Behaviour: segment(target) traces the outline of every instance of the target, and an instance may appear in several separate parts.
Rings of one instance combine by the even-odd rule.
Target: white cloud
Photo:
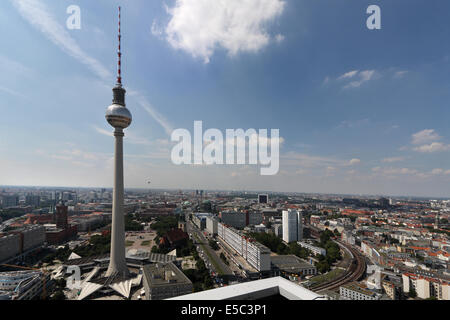
[[[286,1],[278,0],[177,0],[173,8],[166,8],[171,18],[165,29],[166,39],[173,48],[183,50],[195,57],[202,58],[207,64],[215,50],[221,48],[225,49],[229,55],[233,56],[240,52],[256,52],[268,45],[271,39],[267,31],[268,24],[273,21],[283,13]],[[155,23],[151,33],[158,34],[158,30]]]
[[[113,136],[113,132],[111,131],[106,130],[98,127],[97,126],[93,126],[94,129],[99,133],[103,135],[111,137]]]
[[[6,75],[8,75],[8,79],[12,74],[17,74],[23,76],[28,76],[34,72],[32,70],[21,63],[2,55],[0,55],[0,73]]]
[[[275,37],[275,41],[278,43],[280,43],[284,41],[285,40],[285,36],[281,34],[277,34]]]
[[[450,145],[446,145],[442,143],[438,142],[433,142],[433,143],[420,146],[413,149],[415,151],[425,153],[430,153],[446,151],[450,150]]]
[[[96,74],[103,79],[111,79],[111,74],[101,63],[84,52],[77,43],[70,35],[68,31],[60,24],[56,20],[49,12],[45,4],[37,0],[11,0],[14,5],[25,20],[26,20],[40,31],[50,40],[68,54],[82,63],[86,65]]]
[[[161,38],[163,36],[164,32],[164,28],[158,25],[156,21],[153,21],[151,28],[151,33],[155,36],[159,38]]]
[[[338,128],[352,128],[367,127],[370,123],[370,119],[366,118],[365,119],[353,120],[345,120],[340,123],[337,127]]]
[[[431,174],[435,175],[439,175],[444,173],[444,170],[440,168],[436,168],[432,170],[431,173]]]
[[[141,136],[137,134],[132,130],[128,129],[125,135],[125,137],[129,143],[137,145],[144,145],[153,146],[166,147],[170,145],[170,144],[169,140],[165,139],[158,139],[154,141],[152,141],[149,139]],[[99,133],[106,136],[113,137],[113,130],[109,131],[98,127],[94,125],[93,124],[93,129]]]
[[[391,168],[384,168],[376,167],[372,169],[373,172],[380,173],[387,176],[396,175],[414,175],[418,173],[418,171],[414,169],[406,168],[395,168],[389,167]]]
[[[338,80],[346,79],[351,78],[352,78],[358,74],[359,70],[354,70],[349,72],[348,72],[344,74],[339,77],[338,76]]]
[[[361,160],[359,159],[352,159],[349,161],[349,165],[356,165],[361,163]]]
[[[392,157],[388,158],[385,158],[381,160],[382,162],[387,163],[400,162],[406,160],[402,157]]]
[[[343,89],[353,88],[357,88],[361,86],[362,84],[371,80],[372,80],[375,74],[375,70],[366,70],[358,73],[359,80],[352,81],[343,87],[345,88]],[[357,74],[353,75],[349,78],[353,78]],[[353,70],[352,74],[354,72]]]
[[[305,154],[301,153],[298,153],[290,151],[280,156],[283,161],[286,165],[290,165],[299,166],[305,168],[316,168],[332,166],[344,166],[348,165],[348,161],[346,161],[329,157],[325,157]]]
[[[0,87],[0,91],[15,96],[22,98],[26,98],[26,96],[12,89],[1,86]]]
[[[173,128],[172,124],[161,114],[160,114],[146,98],[137,92],[129,91],[130,96],[133,96],[136,100],[147,113],[163,127],[167,135],[171,136],[172,133],[174,129]]]
[[[403,78],[403,76],[407,74],[409,72],[407,71],[397,71],[396,73],[395,71],[394,78],[398,79]]]
[[[442,139],[441,138],[435,131],[434,129],[426,129],[412,135],[412,144],[418,145],[438,140]]]

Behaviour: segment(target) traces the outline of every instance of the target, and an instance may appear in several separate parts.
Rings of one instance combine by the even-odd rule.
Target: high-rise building
[[[266,194],[259,194],[258,197],[258,203],[261,204],[267,204],[268,202],[268,195]]]
[[[220,217],[222,222],[235,228],[242,229],[250,225],[257,225],[263,223],[263,217],[262,213],[243,211],[245,212],[229,212],[225,211],[220,213]]]
[[[434,227],[434,229],[439,229],[439,213],[436,213]]]
[[[36,195],[26,195],[25,198],[25,204],[28,205],[35,207],[39,207],[40,205],[40,196]]]
[[[130,112],[126,107],[125,100],[125,96],[126,90],[122,87],[121,66],[121,36],[120,7],[119,10],[119,31],[118,38],[119,42],[118,53],[118,73],[116,86],[113,89],[113,104],[106,110],[106,121],[115,129],[114,133],[115,139],[115,152],[113,202],[111,240],[110,263],[107,271],[106,276],[111,276],[117,274],[126,277],[129,273],[126,263],[125,256],[125,237],[124,214],[124,192],[123,169],[123,140],[124,134],[123,130],[131,124],[132,120],[132,116]]]
[[[61,203],[56,206],[55,219],[56,227],[62,229],[67,229],[68,227],[68,207],[66,206],[62,203]]]
[[[385,198],[381,198],[378,200],[381,207],[384,208],[388,208],[390,204],[389,199]]]
[[[2,207],[5,208],[14,207],[18,206],[19,202],[19,196],[17,195],[4,195],[2,198]]]
[[[283,236],[283,240],[287,243],[301,241],[303,237],[302,215],[300,211],[290,209],[282,213]]]

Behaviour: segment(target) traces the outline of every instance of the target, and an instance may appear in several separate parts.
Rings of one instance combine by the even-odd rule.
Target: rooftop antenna
[[[118,68],[117,85],[121,87],[122,86],[121,67],[121,55],[122,57],[121,50],[121,8],[119,5],[119,11],[118,30]]]

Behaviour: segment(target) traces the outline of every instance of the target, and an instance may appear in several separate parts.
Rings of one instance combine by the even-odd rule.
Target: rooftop
[[[154,287],[171,285],[188,284],[192,284],[192,283],[183,272],[182,272],[171,262],[167,263],[158,263],[151,265],[147,265],[143,267],[144,281],[147,281],[149,287]]]
[[[342,287],[359,293],[362,294],[370,296],[376,296],[377,294],[367,289],[362,287],[358,284],[353,282],[354,283],[351,283],[341,286]]]
[[[271,256],[271,260],[272,264],[276,266],[278,268],[285,271],[296,272],[301,272],[303,269],[308,268],[314,268],[314,266],[298,257],[294,255],[277,255],[275,256]]]
[[[326,300],[326,298],[290,281],[280,277],[275,277],[273,278],[263,279],[219,288],[167,299],[168,300],[256,300],[268,298],[280,295],[289,300]]]

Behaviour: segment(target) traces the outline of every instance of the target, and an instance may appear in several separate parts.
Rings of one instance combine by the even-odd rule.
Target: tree
[[[417,293],[414,287],[411,287],[409,291],[409,294],[408,294],[410,298],[415,298],[417,297]]]
[[[157,247],[156,245],[152,247],[151,252],[154,253],[159,253],[159,250],[158,245]]]
[[[193,285],[194,292],[198,292],[203,291],[203,288],[202,283],[198,282],[194,282]]]
[[[142,231],[144,228],[139,222],[135,221],[133,215],[131,214],[129,214],[125,216],[125,231]]]
[[[391,244],[398,244],[399,242],[399,240],[398,239],[389,237],[389,240]]]
[[[204,277],[203,286],[205,290],[207,290],[213,288],[214,284],[214,283],[209,275],[207,275]]]
[[[199,260],[201,259],[197,260],[196,265],[196,267],[200,273],[201,273],[207,270],[205,265],[203,261],[204,260]]]
[[[217,241],[211,240],[209,240],[209,245],[212,249],[217,251],[218,249],[219,251],[219,247],[216,242]]]
[[[326,260],[324,260],[317,262],[315,265],[318,271],[323,274],[331,270],[331,268],[329,264]]]
[[[66,300],[66,298],[64,292],[61,290],[56,291],[51,297],[51,300]]]

